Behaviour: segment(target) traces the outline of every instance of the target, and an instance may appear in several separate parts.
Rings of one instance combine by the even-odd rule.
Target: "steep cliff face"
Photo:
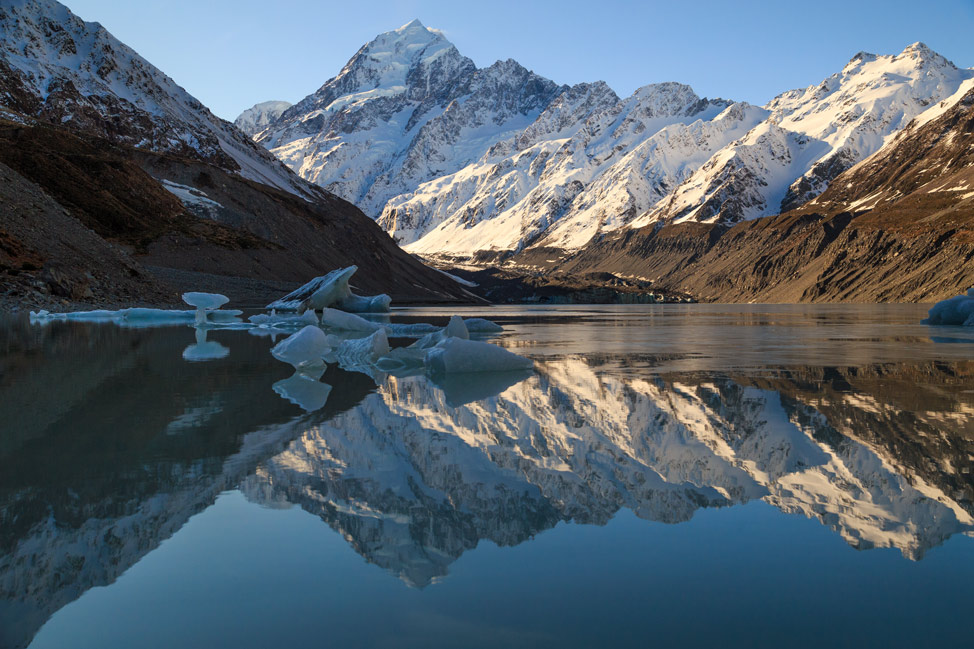
[[[438,31],[424,27],[418,20],[383,34],[361,48],[336,77],[288,110],[256,138],[299,175],[355,203],[373,217],[379,216],[386,201],[428,180],[455,171],[479,158],[491,145],[524,129],[565,89],[525,69],[513,60],[501,61],[480,70]]]
[[[838,176],[827,191],[798,210],[729,227],[716,224],[660,224],[609,236],[561,264],[547,262],[552,252],[523,254],[522,263],[569,273],[605,271],[651,279],[664,289],[684,290],[703,300],[788,302],[811,301],[933,301],[953,295],[974,284],[974,274],[968,261],[974,256],[974,144],[974,91],[969,80],[952,96],[921,114],[876,154]]]

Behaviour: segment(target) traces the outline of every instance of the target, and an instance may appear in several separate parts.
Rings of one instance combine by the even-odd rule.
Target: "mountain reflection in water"
[[[288,387],[292,369],[270,358],[268,340],[240,332],[210,332],[209,340],[230,350],[226,356],[195,364],[181,360],[194,335],[188,328],[129,330],[71,322],[33,329],[18,321],[2,328],[3,373],[0,386],[0,647],[23,647],[52,614],[94,586],[109,584],[227,490],[240,489],[251,501],[273,507],[298,505],[341,533],[356,552],[411,586],[423,588],[447,576],[453,561],[485,539],[504,547],[522,543],[563,521],[603,526],[622,508],[645,520],[677,524],[704,508],[728,507],[760,499],[781,510],[820,521],[854,548],[892,547],[914,561],[952,536],[974,531],[974,362],[964,360],[907,360],[855,365],[793,364],[752,371],[727,366],[710,371],[630,371],[632,367],[664,367],[667,355],[634,351],[624,358],[613,352],[535,355],[535,372],[474,378],[437,385],[424,376],[370,376],[329,365],[304,410]],[[500,338],[501,345],[522,345],[524,335]]]

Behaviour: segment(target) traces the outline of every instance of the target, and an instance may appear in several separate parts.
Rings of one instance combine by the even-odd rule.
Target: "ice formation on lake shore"
[[[970,288],[965,295],[959,295],[937,303],[930,310],[927,318],[923,320],[921,324],[936,325],[951,325],[974,326],[974,288]]]
[[[207,312],[218,309],[229,301],[229,298],[221,294],[206,293],[200,292],[188,292],[181,295],[184,302],[192,306],[196,307],[195,318],[195,324],[200,325],[205,324],[207,320]]]

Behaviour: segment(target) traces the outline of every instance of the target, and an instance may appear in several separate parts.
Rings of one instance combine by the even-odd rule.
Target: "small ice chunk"
[[[529,359],[519,356],[500,347],[489,343],[449,337],[426,351],[425,362],[428,371],[432,374],[485,372],[499,372],[528,369],[533,368],[533,362]]]
[[[279,315],[275,313],[267,314],[257,314],[249,317],[248,320],[253,324],[259,327],[291,327],[313,325],[317,325],[319,322],[316,314],[312,311],[307,311],[300,315]]]
[[[463,321],[469,333],[499,333],[503,331],[503,327],[489,320],[482,318],[470,318]]]
[[[191,306],[196,307],[195,322],[198,325],[206,323],[206,312],[217,309],[228,302],[229,298],[221,294],[217,294],[198,292],[188,292],[181,295],[183,301]]]
[[[388,295],[382,294],[374,296],[361,296],[351,293],[348,296],[340,300],[337,305],[341,310],[353,313],[381,313],[390,311],[391,299]]]
[[[335,357],[343,367],[353,367],[373,364],[381,357],[389,354],[390,348],[385,329],[381,328],[367,337],[342,341],[335,351]]]
[[[315,377],[309,376],[301,372],[297,372],[289,378],[278,381],[272,385],[273,390],[283,398],[298,406],[307,412],[311,412],[321,409],[326,403],[332,389],[330,385],[321,382]]]
[[[928,311],[928,318],[922,321],[923,324],[936,325],[955,325],[974,326],[974,288],[970,288],[965,295],[959,295],[937,303]]]
[[[277,359],[290,364],[299,370],[323,364],[323,356],[331,350],[326,336],[321,329],[313,325],[308,325],[296,333],[281,341],[271,350],[271,354]]]
[[[348,284],[349,279],[357,270],[357,265],[345,268],[337,269],[325,275],[314,279],[283,297],[268,305],[266,309],[275,309],[285,311],[296,311],[317,310],[329,307],[350,295]]]
[[[335,330],[344,331],[350,331],[373,332],[383,328],[380,324],[369,321],[357,315],[335,309],[325,308],[322,312],[321,322],[322,326]]]
[[[469,339],[469,332],[462,318],[455,315],[451,317],[449,322],[443,331],[444,337],[452,337],[464,339]]]

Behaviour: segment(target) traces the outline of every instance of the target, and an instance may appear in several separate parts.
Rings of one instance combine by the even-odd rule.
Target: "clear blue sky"
[[[298,101],[336,74],[357,49],[377,35],[417,18],[429,27],[441,28],[458,49],[481,67],[508,57],[561,84],[604,79],[622,97],[648,82],[677,81],[691,84],[699,95],[763,103],[784,90],[816,83],[839,69],[857,52],[896,53],[912,42],[922,41],[961,67],[974,67],[974,0],[821,0],[806,3],[741,0],[673,2],[602,0],[491,0],[476,3],[463,0],[172,0],[66,0],[66,4],[84,20],[97,21],[177,81],[221,117],[230,119],[256,102],[273,99]]]

